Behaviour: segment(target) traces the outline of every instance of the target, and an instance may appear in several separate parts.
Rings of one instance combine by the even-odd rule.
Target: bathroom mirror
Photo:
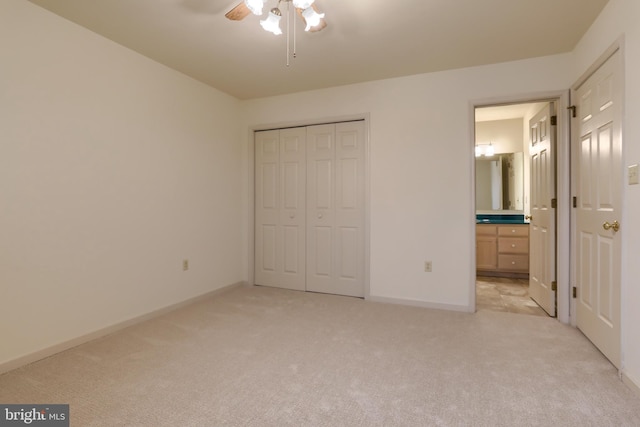
[[[515,153],[503,153],[490,156],[476,157],[476,212],[491,212],[510,211],[523,212],[524,208],[524,156],[522,152]]]

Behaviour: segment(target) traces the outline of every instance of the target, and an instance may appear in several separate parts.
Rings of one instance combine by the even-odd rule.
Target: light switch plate
[[[636,164],[628,166],[628,181],[629,185],[637,184],[639,183],[638,168],[638,164]]]

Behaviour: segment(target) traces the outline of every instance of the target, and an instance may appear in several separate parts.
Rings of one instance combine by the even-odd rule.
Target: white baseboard
[[[631,390],[635,392],[638,397],[640,397],[640,382],[633,379],[626,373],[622,371],[621,376],[622,382],[628,386]]]
[[[374,302],[389,303],[403,305],[420,307],[424,308],[445,310],[461,312],[474,312],[467,306],[429,302],[426,301],[409,299],[377,296],[369,296],[368,300]]]
[[[191,304],[207,299],[237,287],[246,285],[246,282],[238,282],[177,303],[176,303],[124,321],[83,335],[17,358],[0,364],[0,374],[10,371],[53,355],[77,346],[123,329],[136,324],[146,321]]]

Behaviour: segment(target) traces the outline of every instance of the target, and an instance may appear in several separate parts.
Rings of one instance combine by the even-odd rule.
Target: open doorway
[[[475,109],[475,128],[476,262],[476,310],[490,310],[544,316],[556,316],[555,295],[555,206],[552,201],[555,197],[555,184],[556,166],[555,159],[556,101],[540,101],[514,104],[481,106]]]

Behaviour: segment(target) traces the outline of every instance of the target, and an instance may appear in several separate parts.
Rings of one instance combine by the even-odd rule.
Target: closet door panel
[[[262,272],[275,273],[277,269],[276,256],[276,238],[277,234],[275,225],[271,224],[263,224],[260,235],[262,242],[261,248],[263,256],[261,258],[260,268]]]
[[[312,259],[311,271],[314,276],[326,279],[330,279],[332,271],[332,256],[333,239],[332,237],[333,231],[331,227],[323,226],[316,226],[313,230],[313,235],[312,239],[314,246],[310,252],[314,255]]]
[[[256,173],[256,195],[255,204],[256,208],[255,247],[255,269],[256,283],[265,283],[272,279],[277,273],[278,268],[277,251],[278,219],[279,153],[279,131],[274,131],[255,133]]]
[[[304,128],[289,129],[255,132],[256,170],[256,193],[255,280],[255,284],[301,290],[305,290],[305,264],[306,242],[305,228],[306,144],[306,132]]]
[[[335,226],[338,232],[338,242],[335,253],[336,263],[339,267],[336,273],[334,286],[340,294],[364,297],[364,251],[365,185],[364,181],[365,147],[364,121],[339,123],[336,124],[336,183]]]
[[[307,231],[308,241],[307,264],[307,290],[319,292],[324,292],[333,280],[335,267],[334,262],[334,233],[334,213],[333,206],[335,190],[334,186],[335,126],[331,124],[307,127],[307,141],[308,145],[307,156],[308,179],[307,186]]]
[[[308,127],[307,132],[308,149],[307,156],[308,174],[309,178],[307,188],[307,221],[309,245],[307,271],[307,290],[351,296],[364,296],[364,135],[364,122],[343,123]]]
[[[338,278],[342,280],[354,280],[358,278],[358,251],[359,233],[356,227],[340,227],[338,235],[339,253],[342,255],[339,259],[338,270]]]

